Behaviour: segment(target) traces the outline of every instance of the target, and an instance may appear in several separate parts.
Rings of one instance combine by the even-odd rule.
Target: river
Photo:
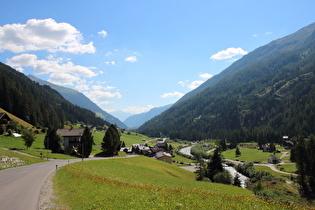
[[[233,180],[237,173],[239,177],[241,185],[242,188],[245,188],[246,187],[246,183],[245,185],[247,179],[249,178],[245,176],[240,173],[237,172],[234,167],[229,166],[225,164],[223,164],[224,168],[232,175],[233,178]],[[191,146],[187,147],[180,149],[180,152],[186,155],[188,155],[192,156],[191,152],[191,148],[194,146]]]

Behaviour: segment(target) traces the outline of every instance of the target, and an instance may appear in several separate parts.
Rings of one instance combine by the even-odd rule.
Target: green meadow
[[[264,152],[261,150],[249,148],[245,148],[241,147],[240,149],[241,153],[241,156],[236,156],[235,153],[235,149],[230,149],[226,151],[222,152],[222,154],[224,157],[224,158],[233,160],[234,159],[239,159],[240,161],[255,162],[268,162],[268,157],[274,153]],[[276,153],[276,155],[279,159],[281,155],[281,153]]]
[[[131,158],[122,158],[80,162],[67,165],[59,169],[54,179],[55,192],[59,196],[56,201],[61,208],[69,209],[143,209],[147,208],[152,209],[285,209],[289,207],[288,205],[262,200],[255,197],[251,191],[237,187],[207,182],[197,182],[193,173],[163,162],[155,160],[142,156]]]
[[[71,156],[62,154],[53,153],[52,154],[50,150],[44,149],[44,139],[45,135],[43,134],[39,134],[35,136],[37,137],[36,138],[31,147],[27,149],[22,138],[20,137],[16,137],[0,135],[0,147],[5,148],[7,148],[13,150],[17,150],[24,153],[45,159],[69,159],[76,158]]]

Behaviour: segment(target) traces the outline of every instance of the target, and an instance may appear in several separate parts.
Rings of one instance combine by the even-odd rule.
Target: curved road
[[[68,160],[53,160],[45,162],[13,168],[2,170],[0,172],[0,209],[9,210],[33,210],[38,209],[38,201],[40,193],[41,188],[44,182],[51,172],[56,171],[56,165],[59,167],[69,163]],[[81,161],[80,159],[74,159],[69,162],[76,162]]]

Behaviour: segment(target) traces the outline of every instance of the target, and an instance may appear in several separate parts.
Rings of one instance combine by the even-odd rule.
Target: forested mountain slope
[[[256,62],[261,61],[268,60],[268,59],[278,55],[280,53],[285,53],[300,47],[307,45],[307,40],[311,38],[315,28],[315,23],[301,29],[295,33],[280,39],[274,41],[264,46],[258,48],[252,52],[246,55],[241,59],[233,63],[233,64],[217,75],[214,76],[210,79],[205,82],[197,88],[186,94],[180,99],[177,103],[181,102],[201,92],[206,89],[215,85],[222,79],[243,69],[252,65],[257,65]]]
[[[154,136],[162,133],[171,137],[192,140],[211,138],[226,138],[239,141],[260,139],[266,141],[275,141],[280,140],[282,135],[296,136],[300,129],[307,135],[315,133],[315,24],[311,24],[295,33],[259,48],[245,56],[218,75],[219,79],[207,81],[208,87],[203,87],[178,102],[159,116],[152,119],[139,128],[139,132]]]
[[[122,128],[126,129],[127,127],[125,124],[118,119],[103,110],[83,94],[75,90],[68,88],[56,85],[46,81],[40,79],[32,75],[28,75],[28,77],[32,80],[37,82],[42,85],[47,85],[59,92],[63,97],[71,103],[81,107],[92,111],[96,113],[96,115],[102,118],[108,122],[112,124],[114,124],[121,128]]]
[[[0,92],[1,98],[0,103],[0,107],[4,109],[31,124],[37,126],[53,126],[56,128],[62,127],[65,121],[69,121],[73,123],[82,122],[89,124],[102,126],[108,123],[95,115],[92,111],[74,105],[67,101],[56,91],[46,85],[43,86],[31,80],[23,74],[8,66],[0,62]]]
[[[147,121],[160,114],[172,106],[172,104],[170,104],[165,106],[159,107],[157,107],[153,108],[147,112],[133,115],[127,118],[124,122],[127,126],[131,128],[138,127],[145,123]]]

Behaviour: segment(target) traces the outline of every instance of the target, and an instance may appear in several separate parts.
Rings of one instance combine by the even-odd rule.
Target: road
[[[33,210],[38,209],[38,201],[40,193],[41,188],[44,182],[51,172],[56,171],[56,165],[59,167],[69,163],[68,160],[53,160],[45,162],[13,168],[8,169],[0,171],[0,209],[7,210]],[[74,159],[69,162],[76,162],[81,160],[79,159]]]

